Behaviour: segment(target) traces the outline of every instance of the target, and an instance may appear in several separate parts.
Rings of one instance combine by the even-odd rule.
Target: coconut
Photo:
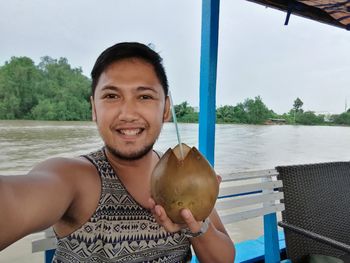
[[[194,147],[190,148],[187,144],[182,144],[183,154],[184,158],[181,158],[180,147],[178,144],[174,149],[169,148],[162,157],[154,169],[151,178],[151,194],[156,203],[163,206],[169,218],[175,223],[181,224],[185,222],[180,215],[180,211],[185,208],[189,209],[197,221],[205,220],[209,215],[213,209],[219,192],[219,183],[217,179],[215,171],[203,155]]]

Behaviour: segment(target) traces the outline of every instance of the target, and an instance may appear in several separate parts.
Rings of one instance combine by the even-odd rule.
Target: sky
[[[73,67],[81,67],[84,74],[88,76],[97,57],[104,49],[118,42],[127,41],[138,41],[146,44],[152,43],[155,49],[163,58],[175,104],[186,101],[193,106],[199,106],[199,84],[201,21],[201,0],[73,0],[0,0],[0,66],[14,56],[27,56],[33,59],[36,64],[40,62],[40,58],[47,55],[55,58],[66,57]],[[242,0],[220,0],[220,19],[216,106],[234,105],[247,99],[260,96],[267,107],[280,114],[289,111],[293,106],[294,100],[298,97],[304,102],[303,110],[312,110],[318,113],[342,113],[347,103],[350,108],[350,32],[345,30],[292,15],[288,26],[284,26],[286,13]]]

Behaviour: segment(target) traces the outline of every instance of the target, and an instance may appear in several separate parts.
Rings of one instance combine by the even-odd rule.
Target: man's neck
[[[145,155],[139,159],[135,160],[124,160],[119,158],[115,156],[110,152],[106,148],[106,155],[109,161],[113,168],[117,171],[118,175],[122,177],[132,175],[136,175],[140,173],[150,173],[153,169],[155,165],[157,162],[158,157],[154,151],[152,150],[150,151]]]

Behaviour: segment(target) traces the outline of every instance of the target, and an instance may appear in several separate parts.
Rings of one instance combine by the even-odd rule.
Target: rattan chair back
[[[298,227],[305,229],[346,244],[350,245],[350,162],[333,162],[327,163],[275,167],[279,173],[278,179],[282,180],[283,186],[285,209],[282,213],[283,221]],[[321,254],[340,257],[346,253],[345,252],[298,234],[285,229],[285,234],[288,258],[295,262],[302,262],[305,256],[311,254]]]

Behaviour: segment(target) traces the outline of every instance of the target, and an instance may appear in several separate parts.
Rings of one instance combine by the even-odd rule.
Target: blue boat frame
[[[217,66],[218,45],[219,27],[219,20],[220,0],[202,0],[202,18],[201,41],[200,70],[200,99],[199,106],[200,110],[199,115],[199,149],[206,157],[210,163],[214,166],[215,132],[216,106],[216,88]],[[278,236],[277,217],[275,212],[264,216],[265,262],[269,263],[280,262],[280,252]]]

